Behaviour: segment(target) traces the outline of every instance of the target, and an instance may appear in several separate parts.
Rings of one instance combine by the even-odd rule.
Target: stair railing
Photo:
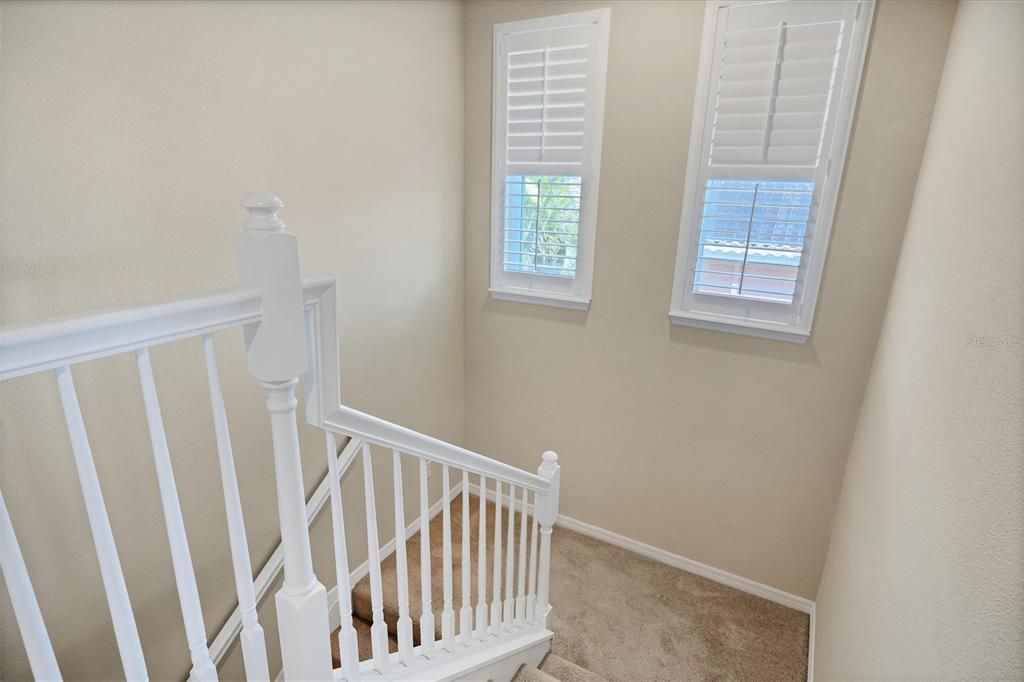
[[[558,507],[559,469],[555,453],[546,452],[536,475],[341,405],[334,278],[300,278],[297,243],[276,215],[283,204],[272,194],[254,194],[242,201],[249,215],[236,246],[240,288],[232,291],[0,330],[0,381],[50,370],[55,375],[124,673],[129,681],[149,678],[135,619],[72,376],[72,365],[124,353],[135,353],[179,600],[191,662],[190,679],[215,680],[217,673],[208,643],[149,351],[152,346],[185,339],[200,339],[204,354],[238,604],[237,623],[214,642],[218,659],[235,632],[239,633],[247,679],[269,680],[265,637],[256,612],[257,598],[270,581],[265,569],[254,585],[213,334],[228,328],[243,326],[248,369],[265,391],[271,426],[282,543],[272,560],[284,565],[284,583],[276,599],[284,680],[433,679],[458,675],[490,658],[549,640],[550,538]],[[305,499],[298,440],[295,389],[302,379],[307,421],[324,430],[336,566],[342,669],[331,670],[327,592],[313,571],[307,524],[316,512]],[[372,609],[372,657],[360,662],[352,618],[350,570],[340,481],[353,457],[338,461],[337,435],[351,438],[345,452],[358,452],[363,464]],[[6,505],[0,495],[0,563],[33,674],[39,679],[59,679],[60,672]],[[389,653],[381,583],[382,550],[378,535],[371,448],[390,451],[393,477],[399,609],[396,654]],[[413,614],[409,597],[402,457],[413,458],[419,473],[422,602],[418,616],[421,644],[413,647]],[[429,476],[432,466],[442,469],[442,608],[436,614],[431,593]],[[459,609],[454,592],[452,503],[460,494],[462,519]],[[476,604],[471,603],[470,494],[479,500]],[[489,604],[487,575],[488,527],[494,550]],[[488,502],[493,502],[494,524],[487,524]],[[435,641],[435,624],[440,623],[440,638]]]

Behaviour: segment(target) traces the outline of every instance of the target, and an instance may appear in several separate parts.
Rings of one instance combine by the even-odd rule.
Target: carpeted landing
[[[761,681],[806,680],[809,624],[808,615],[556,526],[552,538],[551,596],[554,638],[551,652],[538,668],[524,666],[515,678],[520,682],[560,680],[566,682],[665,680],[740,680]],[[438,514],[430,523],[432,597],[439,640],[443,594],[441,552],[442,514]],[[370,657],[369,624],[372,620],[369,580],[364,578],[353,590],[353,612],[362,660]],[[391,651],[395,651],[398,613],[396,558],[393,554],[382,562],[385,619],[389,627]],[[461,497],[452,502],[453,589],[457,628],[461,596]],[[420,610],[419,533],[407,542],[411,613],[416,624]],[[478,497],[470,495],[471,564],[471,603],[476,604]],[[487,504],[487,541],[488,591],[493,558],[494,504]],[[336,638],[332,635],[336,667],[340,667]],[[501,538],[506,539],[507,514],[503,514]],[[519,518],[516,514],[515,543],[518,550]],[[414,643],[419,644],[419,629],[414,630]]]

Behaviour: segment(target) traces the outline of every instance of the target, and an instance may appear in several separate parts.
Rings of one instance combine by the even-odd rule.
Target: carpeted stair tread
[[[372,657],[372,647],[370,631],[371,624],[361,618],[353,617],[353,625],[357,635],[358,647],[360,660],[366,660]],[[331,644],[333,667],[337,669],[341,667],[341,661],[339,644],[338,639],[338,629],[331,636]],[[389,651],[393,652],[397,651],[397,639],[389,635]]]
[[[435,620],[435,640],[441,637],[443,598],[443,513],[438,513],[431,521],[429,528],[431,555],[431,598]],[[412,619],[414,645],[420,644],[419,623],[421,607],[420,536],[418,532],[406,542],[407,555],[410,615]],[[462,508],[461,493],[451,501],[451,515],[453,586],[453,604],[457,633],[461,606]],[[397,623],[399,615],[397,595],[397,556],[393,553],[381,562],[382,586],[384,618],[392,635],[397,635]],[[477,601],[477,582],[479,497],[470,493],[470,568],[471,606],[475,608]],[[367,575],[353,589],[353,615],[372,622],[372,606],[370,584]],[[495,504],[488,501],[486,514],[487,532],[487,548],[486,561],[487,571],[486,596],[489,604],[493,597],[492,593]],[[505,583],[506,557],[504,553],[508,526],[508,507],[503,507],[502,514],[501,536],[502,540],[502,589]],[[518,571],[518,551],[521,514],[515,513],[514,544],[516,553],[515,570]],[[518,591],[518,581],[513,580],[513,590]],[[528,527],[527,550],[529,552],[529,533],[533,530]],[[475,628],[475,610],[473,621]]]
[[[529,664],[522,664],[511,682],[558,682],[560,681],[545,672]]]
[[[539,670],[549,676],[561,682],[605,682],[604,678],[590,671],[554,654],[548,654],[542,662]]]

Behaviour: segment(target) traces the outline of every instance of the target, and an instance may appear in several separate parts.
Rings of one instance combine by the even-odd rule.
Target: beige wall
[[[805,597],[815,596],[834,507],[910,202],[954,10],[952,2],[880,2],[813,335],[805,346],[669,325],[668,313],[703,14],[703,2],[472,2],[466,12],[466,429],[468,446],[523,466],[536,467],[543,449],[556,449],[563,463],[562,511],[567,515]],[[600,6],[612,6],[609,66],[592,307],[585,313],[488,300],[491,27],[494,23]]]
[[[280,194],[288,206],[281,214],[298,238],[304,270],[338,275],[344,394],[350,404],[446,439],[461,440],[463,430],[462,9],[458,3],[50,3],[3,3],[2,16],[0,316],[5,324],[228,287],[234,283],[232,240],[245,216],[237,204],[245,192],[268,189]],[[63,669],[71,678],[110,678],[120,671],[53,377],[19,379],[2,387],[1,481]],[[153,679],[182,678],[187,659],[133,360],[125,355],[74,370]],[[154,350],[156,376],[210,633],[214,633],[235,602],[200,346],[195,342]],[[259,388],[245,373],[239,333],[227,333],[218,341],[254,564],[261,565],[276,544],[278,535],[268,423]],[[24,678],[28,669],[6,595],[0,588],[2,679]],[[321,439],[307,427],[303,432],[306,483],[311,489],[325,468]],[[334,583],[325,522],[315,532],[321,580]],[[358,477],[348,485],[352,511],[361,508]],[[276,643],[272,608],[262,609],[270,642]],[[240,674],[237,651],[226,668],[228,678]],[[361,534],[353,531],[354,560],[360,560]],[[382,502],[382,539],[392,520]]]
[[[1024,241],[1024,32],[1024,3],[971,1],[960,4],[895,281],[846,473],[817,604],[816,678],[821,679],[1021,679],[1024,675]]]

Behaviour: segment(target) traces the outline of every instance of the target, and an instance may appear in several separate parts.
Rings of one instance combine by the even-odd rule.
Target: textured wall
[[[456,3],[4,3],[2,9],[2,124],[0,263],[0,318],[8,324],[233,286],[232,241],[245,217],[237,202],[250,190],[275,190],[287,204],[281,215],[298,237],[304,270],[338,275],[344,392],[348,403],[445,439],[461,439],[463,414],[462,179],[462,7]],[[121,673],[52,375],[5,383],[1,399],[0,479],[64,670],[70,678],[108,679]],[[187,657],[133,358],[123,356],[76,368],[75,376],[153,679],[182,679]],[[196,341],[154,350],[154,364],[209,631],[216,632],[235,600],[201,349]],[[224,333],[218,342],[254,565],[262,565],[278,538],[268,421],[260,388],[245,373],[239,333]],[[28,670],[4,589],[0,589],[2,679],[23,679]],[[325,469],[322,439],[305,427],[303,437],[306,484],[311,489]],[[334,574],[325,522],[315,530],[320,579],[330,587]],[[349,486],[353,528],[360,527],[358,468]],[[276,662],[272,602],[262,613]],[[390,538],[389,502],[381,501],[381,538]],[[362,533],[351,533],[354,561],[366,549]],[[225,671],[228,678],[241,672],[236,650]]]
[[[821,679],[953,679],[1018,680],[1024,677],[1024,193],[1024,3],[971,1],[960,4],[895,281],[846,473],[817,604],[816,678]]]
[[[466,15],[466,315],[467,443],[521,466],[535,467],[543,449],[555,449],[563,460],[562,511],[571,516],[805,597],[814,597],[826,551],[833,511],[913,191],[955,6],[949,2],[880,2],[813,334],[806,346],[669,325],[668,315],[703,16],[703,2],[470,2]],[[492,24],[601,6],[612,6],[608,81],[592,307],[585,313],[488,300],[488,273]]]

